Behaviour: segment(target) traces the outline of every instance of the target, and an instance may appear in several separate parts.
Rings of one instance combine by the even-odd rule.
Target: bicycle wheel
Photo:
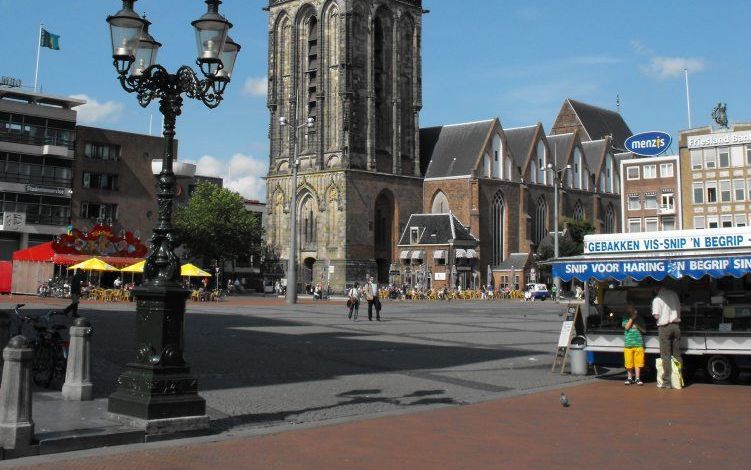
[[[61,390],[66,378],[67,366],[67,360],[65,348],[62,344],[56,344],[53,346],[52,363],[52,375],[48,388],[52,388],[57,390]]]
[[[34,357],[32,363],[32,379],[35,384],[42,387],[48,387],[53,377],[53,351],[51,347],[48,343],[39,343],[34,349]]]

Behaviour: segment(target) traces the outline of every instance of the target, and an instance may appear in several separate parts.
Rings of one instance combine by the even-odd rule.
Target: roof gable
[[[633,134],[632,133],[622,116],[617,112],[588,104],[568,98],[566,100],[576,114],[581,125],[585,130],[589,140],[599,140],[612,135],[613,145],[619,148],[624,148],[624,141]]]
[[[410,228],[418,228],[419,239],[417,245],[443,245],[447,244],[451,241],[460,241],[477,242],[477,240],[464,225],[463,226],[453,214],[412,214],[409,219],[401,236],[398,245],[411,245],[410,240]]]
[[[475,122],[426,128],[420,129],[420,146],[421,162],[426,163],[425,178],[437,178],[470,175],[475,168],[481,153],[485,147],[488,136],[496,122],[495,118],[490,120]]]

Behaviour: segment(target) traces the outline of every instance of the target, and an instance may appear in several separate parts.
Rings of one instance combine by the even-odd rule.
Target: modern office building
[[[57,235],[65,232],[71,221],[71,204],[76,135],[76,107],[86,103],[81,100],[27,91],[18,87],[1,85],[0,90],[0,215],[0,260],[10,260],[14,251],[51,240]]]
[[[650,232],[672,230],[678,230],[682,228],[680,160],[678,154],[669,156],[624,158],[620,160],[622,223],[623,233]]]
[[[710,127],[697,128],[680,132],[679,147],[681,167],[681,186],[684,196],[682,200],[682,210],[683,228],[690,229],[729,227],[746,227],[751,219],[751,124],[734,124],[728,129],[714,129]]]

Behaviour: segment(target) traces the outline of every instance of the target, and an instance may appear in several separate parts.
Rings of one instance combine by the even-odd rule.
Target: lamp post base
[[[156,287],[135,288],[134,293],[137,300],[136,333],[136,362],[130,362],[118,379],[118,389],[109,397],[108,406],[109,415],[117,420],[148,430],[171,429],[160,432],[179,432],[177,428],[191,427],[183,430],[195,430],[197,426],[208,427],[205,400],[197,393],[197,379],[191,375],[190,367],[183,359],[183,319],[188,291],[178,286]]]

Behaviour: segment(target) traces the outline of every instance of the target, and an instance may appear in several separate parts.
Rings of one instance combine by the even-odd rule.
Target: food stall
[[[677,292],[681,300],[681,346],[684,356],[684,368],[689,375],[701,367],[714,382],[730,382],[737,378],[741,368],[751,365],[751,227],[674,231],[628,234],[590,235],[584,238],[584,255],[553,260],[552,274],[566,281],[575,279],[590,285],[596,285],[598,289],[585,289],[588,298],[583,309],[585,332],[587,343],[586,349],[594,353],[595,363],[622,362],[623,334],[621,323],[627,305],[633,305],[646,325],[645,348],[649,358],[647,365],[653,365],[659,350],[656,322],[651,314],[651,303],[655,296],[655,288],[664,285]]]

